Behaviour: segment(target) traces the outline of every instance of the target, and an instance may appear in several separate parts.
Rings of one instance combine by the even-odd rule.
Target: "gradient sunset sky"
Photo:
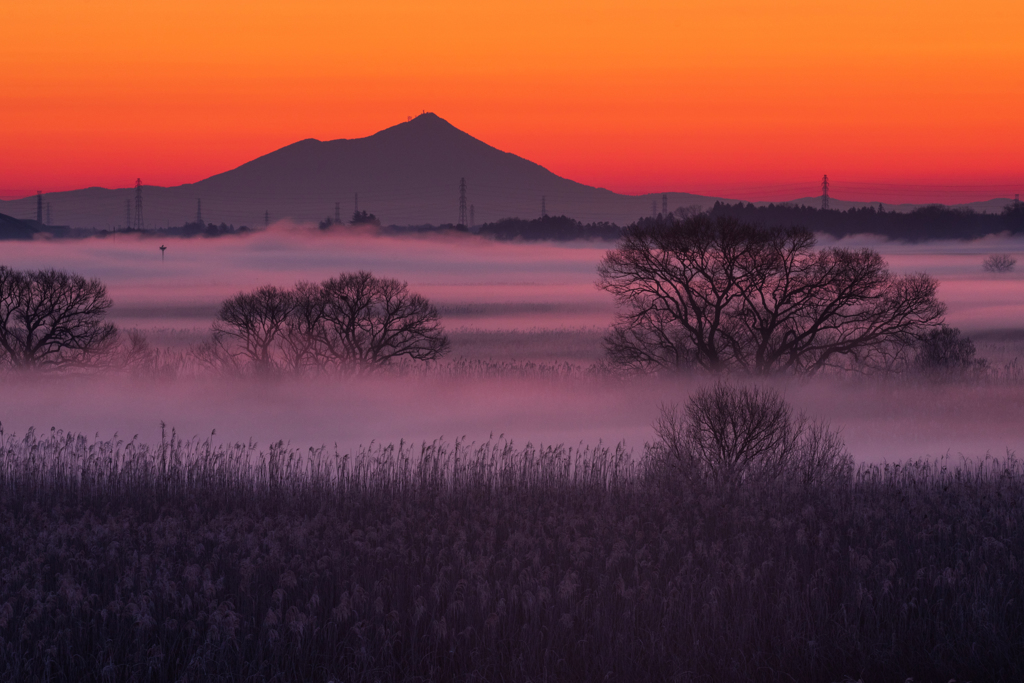
[[[567,178],[627,193],[681,191],[767,201],[816,195],[822,173],[830,174],[833,197],[875,201],[958,202],[1010,196],[1024,189],[1024,4],[1021,0],[832,2],[724,0],[709,2],[480,2],[446,1],[288,2],[0,0],[0,198],[92,186],[173,185],[199,180],[303,138],[335,139],[365,136],[427,110],[502,150],[530,159]]]

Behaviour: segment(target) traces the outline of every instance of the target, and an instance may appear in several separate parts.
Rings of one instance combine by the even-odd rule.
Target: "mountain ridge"
[[[339,214],[344,222],[357,207],[375,214],[385,223],[399,225],[457,223],[460,182],[466,178],[468,204],[473,207],[477,225],[509,217],[529,218],[541,215],[543,205],[549,215],[564,214],[585,222],[608,221],[624,225],[662,208],[662,193],[667,195],[669,211],[681,206],[710,207],[716,201],[740,201],[678,192],[625,195],[565,179],[531,160],[496,148],[463,131],[437,115],[428,112],[365,137],[322,141],[315,138],[302,139],[197,182],[170,187],[143,186],[143,215],[146,228],[183,224],[196,219],[197,201],[201,200],[204,221],[261,227],[265,218],[316,221]],[[125,202],[134,210],[134,188],[92,188],[47,194],[57,222],[78,227],[112,228],[126,225]],[[35,216],[36,197],[0,202],[0,212],[16,216]],[[831,199],[834,209],[878,204]],[[817,204],[819,198],[806,198],[787,203]],[[886,206],[907,211],[919,205]]]

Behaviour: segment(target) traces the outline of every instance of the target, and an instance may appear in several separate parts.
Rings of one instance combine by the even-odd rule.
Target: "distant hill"
[[[507,218],[535,219],[542,215],[542,201],[548,215],[567,215],[585,224],[608,222],[623,225],[662,209],[662,194],[624,195],[565,179],[526,159],[495,148],[461,131],[432,113],[427,113],[364,138],[327,141],[303,140],[196,183],[172,187],[143,186],[144,226],[149,229],[183,225],[196,219],[197,200],[202,199],[203,220],[253,228],[263,227],[265,216],[317,222],[334,215],[337,203],[342,221],[347,221],[356,207],[374,214],[385,225],[450,224],[458,221],[459,179],[466,178],[467,196],[477,226]],[[93,188],[45,195],[59,221],[77,228],[125,228],[126,201],[134,210],[134,188],[110,189]],[[696,205],[709,210],[717,201],[733,204],[738,200],[676,192],[667,193],[668,210]],[[36,196],[0,203],[0,211],[18,217],[35,216]],[[878,205],[832,198],[832,208],[844,209]],[[1009,199],[967,206],[998,213]],[[808,197],[789,203],[820,207],[820,198]],[[886,206],[887,210],[910,212],[916,205]]]
[[[262,227],[267,211],[272,221],[285,217],[316,222],[334,214],[337,201],[343,221],[352,216],[357,192],[360,209],[372,212],[385,224],[457,223],[460,179],[466,178],[468,204],[473,206],[476,225],[511,217],[540,217],[543,201],[548,214],[566,214],[585,222],[608,221],[624,224],[651,213],[653,200],[661,211],[661,195],[627,196],[567,180],[528,160],[497,149],[461,131],[434,114],[428,113],[365,138],[328,141],[303,140],[197,183],[168,188],[143,186],[143,203],[146,228],[179,225],[196,217],[197,199],[201,199],[204,220],[253,227]],[[116,189],[92,188],[46,195],[60,221],[76,227],[108,228],[125,225],[125,200],[134,205],[134,188]],[[699,204],[710,207],[716,199],[685,193],[668,193],[669,208]],[[18,216],[34,213],[36,197],[0,203],[0,209]]]
[[[21,220],[5,214],[0,214],[0,239],[6,240],[15,239],[32,239],[37,231],[35,225],[39,225],[34,221]]]

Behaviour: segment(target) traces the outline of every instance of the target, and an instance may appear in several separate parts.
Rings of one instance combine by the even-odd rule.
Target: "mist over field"
[[[56,429],[157,442],[161,421],[184,437],[206,438],[216,429],[215,442],[254,441],[263,446],[281,439],[298,447],[321,446],[351,451],[361,444],[465,438],[476,443],[501,435],[517,443],[624,444],[638,453],[653,436],[651,425],[663,403],[683,403],[703,379],[612,378],[586,372],[602,355],[601,336],[615,314],[611,296],[595,288],[595,267],[610,245],[601,241],[554,244],[500,243],[469,235],[383,237],[367,231],[322,232],[303,224],[278,223],[262,234],[214,239],[126,237],[3,243],[2,263],[16,269],[61,268],[103,280],[114,303],[110,318],[123,329],[139,328],[156,347],[182,349],[206,336],[222,299],[267,283],[287,287],[360,269],[403,280],[438,306],[453,346],[445,360],[478,364],[475,373],[387,373],[373,377],[258,380],[217,378],[146,379],[122,376],[3,377],[0,418],[6,433]],[[856,459],[871,462],[947,454],[973,456],[1023,450],[1024,387],[1019,384],[964,385],[821,378],[777,384],[792,405],[839,428]],[[998,367],[1024,355],[1024,273],[991,274],[981,271],[982,259],[991,252],[1024,252],[1024,240],[997,236],[971,242],[894,243],[867,236],[819,243],[880,250],[895,273],[927,272],[940,280],[938,297],[948,305],[947,322],[976,337],[979,355]],[[500,372],[502,364],[516,363],[516,373]],[[158,246],[167,246],[163,262]]]

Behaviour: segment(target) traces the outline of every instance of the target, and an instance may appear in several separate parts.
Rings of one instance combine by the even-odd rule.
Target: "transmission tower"
[[[201,199],[197,199],[197,208],[196,223],[204,226],[204,222],[203,220],[201,210]]]
[[[134,225],[135,229],[141,231],[144,229],[143,213],[141,179],[137,179],[135,189],[135,216]]]
[[[546,217],[547,216],[546,203],[546,196],[542,196],[542,217]]]
[[[468,226],[466,191],[466,185],[465,178],[460,179],[459,217],[458,225],[464,226]]]
[[[822,210],[829,210],[829,181],[826,173],[823,177],[821,186],[822,188],[822,204],[821,206]]]
[[[43,214],[42,203],[42,199],[43,195],[41,190],[37,192],[37,222],[42,224]]]
[[[667,194],[662,194],[662,215],[668,217],[668,198]]]
[[[335,216],[334,221],[337,225],[341,222],[340,217],[340,202],[336,202],[335,207]]]

